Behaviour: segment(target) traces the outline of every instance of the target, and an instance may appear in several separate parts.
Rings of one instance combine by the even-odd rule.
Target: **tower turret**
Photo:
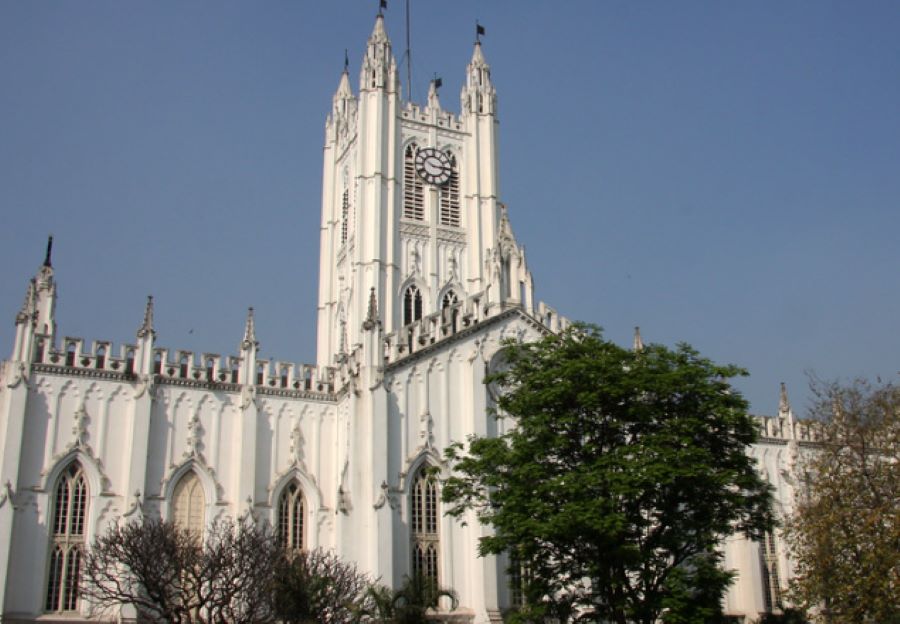
[[[52,342],[56,332],[55,314],[56,292],[56,285],[51,260],[53,239],[51,235],[48,240],[45,259],[35,278],[35,327],[36,333],[49,337]]]
[[[396,63],[392,53],[391,43],[385,29],[383,15],[379,12],[376,19],[373,31],[368,41],[366,53],[362,65],[360,77],[360,92],[375,89],[384,89],[390,91],[397,91],[399,84]]]
[[[51,261],[53,237],[49,236],[44,261],[35,276],[29,280],[22,307],[16,316],[16,335],[12,357],[15,361],[26,361],[30,359],[36,340],[42,344],[45,348],[52,345],[56,334],[55,312],[56,294],[56,285]]]
[[[491,80],[490,68],[483,54],[481,42],[477,41],[474,46],[472,57],[467,67],[466,76],[466,83],[462,90],[461,99],[462,112],[480,114],[496,114],[496,92]]]

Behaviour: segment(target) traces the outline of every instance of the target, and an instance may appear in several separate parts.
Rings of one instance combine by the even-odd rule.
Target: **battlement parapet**
[[[256,370],[250,375],[244,373],[242,356],[222,356],[212,353],[197,354],[188,350],[173,350],[157,346],[153,351],[150,373],[163,383],[200,384],[214,384],[225,389],[235,389],[247,384],[269,388],[305,392],[329,394],[334,392],[334,369],[328,368],[320,371],[316,366],[268,359],[256,359]],[[139,374],[140,364],[137,360],[140,347],[132,344],[122,344],[116,350],[110,341],[93,341],[87,350],[85,340],[66,336],[57,347],[47,335],[37,335],[31,363],[38,369],[53,372],[65,371],[81,375],[128,378]]]
[[[761,440],[772,440],[791,441],[815,443],[820,440],[820,424],[813,420],[796,420],[783,416],[754,416]]]
[[[436,125],[440,128],[446,128],[452,130],[459,131],[463,130],[464,125],[460,117],[451,112],[442,110],[434,111],[413,103],[407,103],[401,112],[402,119],[429,125]],[[432,113],[436,113],[433,118]]]
[[[36,334],[32,356],[32,364],[37,365],[94,371],[94,372],[127,375],[135,374],[137,365],[136,361],[137,345],[121,344],[116,352],[111,341],[96,341],[90,343],[89,349],[85,349],[85,342],[82,338],[64,337],[59,346],[54,345],[49,335]]]

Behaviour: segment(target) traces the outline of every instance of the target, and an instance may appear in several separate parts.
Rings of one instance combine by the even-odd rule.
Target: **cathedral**
[[[460,602],[451,619],[480,624],[501,621],[503,612],[515,603],[502,558],[476,556],[478,542],[487,530],[471,517],[464,524],[442,514],[438,482],[427,477],[429,468],[447,473],[440,451],[454,441],[503,433],[506,424],[489,416],[492,400],[483,382],[504,339],[533,340],[568,324],[553,308],[536,300],[524,251],[512,231],[510,213],[498,195],[498,100],[482,45],[477,41],[466,66],[459,113],[444,109],[433,81],[424,105],[404,101],[391,43],[381,14],[376,17],[356,81],[345,67],[326,120],[321,220],[316,363],[302,364],[261,358],[251,308],[236,353],[225,355],[180,350],[157,343],[152,297],[135,315],[136,335],[126,344],[69,337],[57,330],[56,287],[51,251],[27,285],[24,303],[15,320],[15,348],[0,372],[0,622],[89,620],[77,590],[83,550],[109,526],[143,516],[171,520],[197,532],[219,519],[250,516],[269,523],[290,547],[330,549],[388,585],[398,586],[411,571],[426,574],[458,592]],[[725,601],[726,612],[747,623],[778,607],[790,569],[776,534],[757,544],[736,535],[724,545],[726,565],[738,573]],[[784,391],[778,416],[758,418],[762,438],[751,450],[775,490],[779,512],[791,507],[791,492],[783,474],[797,448],[808,443],[809,431],[793,417]]]

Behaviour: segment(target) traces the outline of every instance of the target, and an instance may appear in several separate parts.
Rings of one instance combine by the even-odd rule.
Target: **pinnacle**
[[[376,19],[372,34],[369,39],[369,43],[379,43],[388,42],[388,37],[384,25],[384,20],[383,16],[380,12],[376,17]]]
[[[155,333],[153,326],[153,297],[148,295],[142,324],[137,333],[138,338],[143,338],[154,335]]]
[[[482,47],[480,42],[476,42],[474,46],[473,54],[470,63],[471,66],[476,67],[487,67],[487,63],[482,51]]]
[[[243,339],[241,345],[242,349],[248,349],[252,346],[258,346],[255,334],[255,330],[254,311],[253,307],[249,307],[248,312]]]
[[[346,67],[341,76],[337,90],[335,94],[335,99],[349,99],[353,97],[352,90],[350,85],[349,76]]]

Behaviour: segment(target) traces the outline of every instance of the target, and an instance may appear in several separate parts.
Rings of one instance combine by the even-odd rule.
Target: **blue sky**
[[[807,403],[807,370],[827,379],[897,375],[900,244],[900,3],[840,2],[423,1],[411,0],[413,100],[422,101],[433,74],[443,77],[442,104],[457,112],[464,67],[470,56],[476,18],[487,28],[484,47],[498,89],[501,131],[501,193],[536,280],[537,295],[571,318],[598,323],[616,341],[629,344],[636,324],[648,342],[688,342],[716,361],[740,363],[752,376],[737,383],[758,413],[776,410],[779,381],[786,381],[796,410]],[[53,233],[60,335],[132,342],[148,293],[155,297],[158,344],[231,355],[237,350],[247,306],[254,306],[264,357],[313,362],[323,124],[348,48],[354,85],[378,1],[130,2],[0,2],[0,328],[0,356],[8,357],[27,280],[41,263],[47,234]],[[391,0],[386,23],[398,57],[405,42],[404,1]]]

